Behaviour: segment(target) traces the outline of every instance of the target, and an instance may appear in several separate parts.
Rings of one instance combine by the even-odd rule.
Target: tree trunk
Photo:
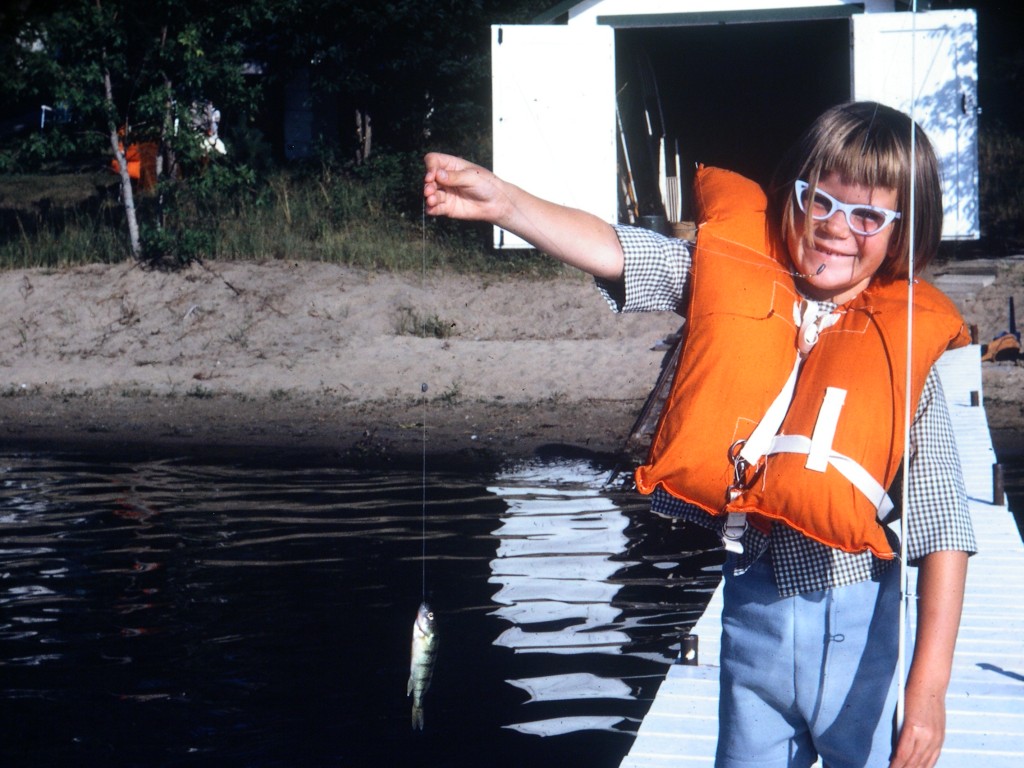
[[[141,247],[139,231],[133,192],[125,152],[125,148],[118,135],[117,125],[114,117],[116,113],[113,97],[111,77],[108,69],[104,68],[104,85],[109,118],[108,121],[112,151],[116,159],[121,183],[122,200],[125,211],[129,234],[129,241],[131,253],[134,259],[139,260],[141,256]]]
[[[161,131],[160,150],[157,157],[157,175],[158,181],[165,171],[169,178],[175,178],[177,171],[177,160],[175,151],[172,145],[177,132],[174,125],[175,117],[175,104],[173,87],[170,79],[165,73],[164,77],[165,99],[165,111],[163,125]],[[168,35],[168,27],[165,23],[161,29],[160,49],[162,53],[166,46]]]
[[[174,124],[175,118],[174,110],[175,106],[171,81],[165,78],[165,85],[166,93],[164,122],[161,132],[160,151],[158,157],[158,178],[165,174],[169,178],[177,178],[178,169],[177,158],[173,143],[176,132]]]
[[[356,125],[356,133],[358,144],[356,155],[357,164],[361,164],[369,159],[372,149],[372,127],[371,118],[369,112],[358,109],[355,111]]]

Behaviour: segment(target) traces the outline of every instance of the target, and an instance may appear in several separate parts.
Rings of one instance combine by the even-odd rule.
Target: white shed
[[[779,155],[819,113],[836,102],[873,99],[914,114],[937,149],[944,174],[945,239],[978,239],[976,14],[973,10],[926,11],[908,12],[906,2],[826,0],[587,0],[560,4],[531,24],[492,26],[494,169],[498,174],[546,198],[589,211],[610,222],[628,222],[645,215],[665,216],[670,222],[687,218],[688,193],[695,163],[723,166],[767,183]],[[496,227],[494,243],[497,248],[524,247],[523,241]]]

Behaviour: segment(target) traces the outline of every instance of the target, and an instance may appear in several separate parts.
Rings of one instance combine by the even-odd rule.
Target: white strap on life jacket
[[[834,387],[827,387],[815,424],[811,438],[807,461],[805,467],[809,470],[820,472],[824,472],[827,467],[840,414],[845,401],[847,390]]]
[[[794,322],[798,325],[797,344],[799,352],[794,362],[793,368],[783,387],[746,441],[739,455],[751,466],[755,466],[766,453],[771,441],[778,432],[791,404],[799,372],[803,362],[819,338],[821,330],[835,324],[840,318],[839,313],[830,313],[817,302],[809,300],[794,302]]]
[[[800,368],[803,361],[803,356],[798,356],[791,372],[781,391],[769,407],[765,414],[746,441],[738,455],[751,466],[755,466],[766,453],[774,437],[778,432],[787,413],[792,400]]]
[[[794,303],[793,316],[798,329],[797,336],[798,353],[791,372],[781,390],[742,447],[738,455],[748,466],[756,466],[763,457],[778,453],[800,453],[809,456],[805,465],[811,471],[824,472],[830,463],[873,503],[881,520],[894,507],[883,487],[861,466],[851,459],[831,449],[847,390],[831,387],[826,390],[811,437],[795,435],[780,435],[779,431],[791,404],[802,363],[818,341],[821,331],[837,323],[841,314],[830,311],[817,302],[805,299]],[[743,549],[740,540],[747,526],[745,513],[728,513],[723,529],[723,543],[727,551],[742,553]]]
[[[829,448],[827,462],[831,465],[871,502],[875,508],[879,520],[883,521],[893,509],[894,505],[883,486],[865,469],[852,459]],[[813,440],[801,435],[777,435],[767,454],[787,453],[806,454],[810,457],[813,447]]]

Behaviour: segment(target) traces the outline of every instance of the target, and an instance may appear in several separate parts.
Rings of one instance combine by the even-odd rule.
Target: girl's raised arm
[[[538,249],[565,263],[601,278],[615,280],[623,275],[623,252],[613,229],[608,223],[586,212],[545,201],[502,179],[486,169],[453,156],[431,152],[425,157],[426,173],[424,184],[426,211],[429,215],[489,222],[517,235]]]

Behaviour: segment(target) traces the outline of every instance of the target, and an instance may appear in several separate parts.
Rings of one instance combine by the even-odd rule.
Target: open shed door
[[[559,26],[517,25],[492,27],[492,63],[494,170],[499,176],[543,198],[590,212],[611,224],[617,221],[614,29],[607,26]],[[495,226],[494,243],[495,248],[530,247],[524,241]]]
[[[912,114],[928,135],[939,157],[943,181],[944,215],[943,237],[947,239],[976,239],[980,237],[979,215],[977,140],[978,124],[976,15],[972,9],[915,13],[866,14],[853,16],[853,99],[874,100]]]

